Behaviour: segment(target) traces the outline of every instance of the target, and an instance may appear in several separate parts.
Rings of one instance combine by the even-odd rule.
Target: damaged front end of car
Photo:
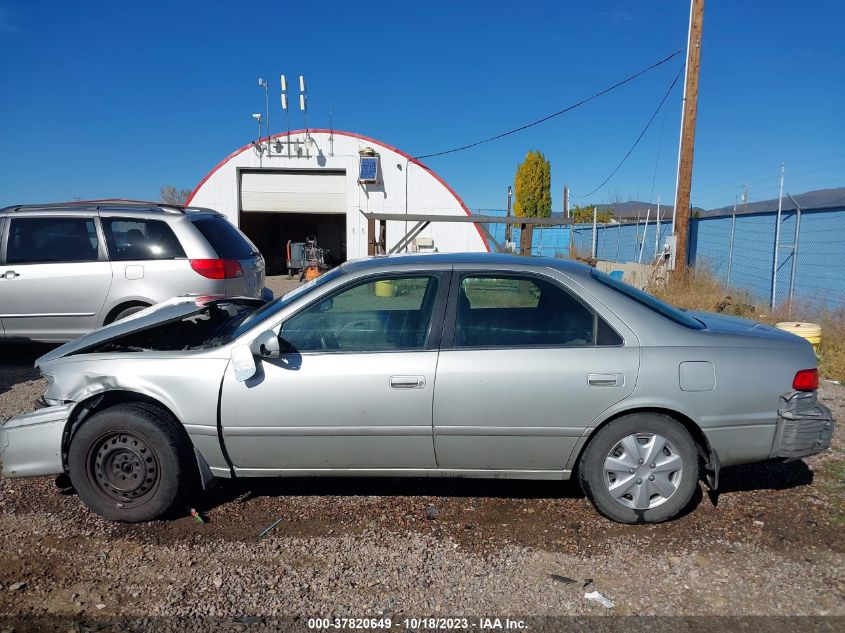
[[[122,398],[148,402],[166,408],[184,423],[184,417],[168,391],[184,394],[186,401],[205,402],[208,388],[215,392],[228,358],[192,358],[196,353],[217,348],[229,342],[238,325],[265,302],[251,298],[179,297],[142,311],[132,317],[98,330],[58,347],[39,358],[35,364],[47,381],[48,387],[37,410],[16,416],[0,423],[0,474],[4,477],[20,477],[63,474],[67,465],[67,448],[77,428],[98,408],[118,401]],[[199,405],[197,416],[204,422],[209,416],[214,424],[213,413],[217,406],[215,402],[207,407]],[[187,352],[179,372],[169,371],[175,357],[167,352]],[[125,362],[130,357],[144,362]],[[207,374],[207,380],[197,379]]]

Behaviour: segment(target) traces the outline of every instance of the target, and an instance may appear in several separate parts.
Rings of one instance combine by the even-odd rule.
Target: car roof
[[[506,269],[523,270],[530,269],[553,268],[578,276],[589,275],[592,269],[585,264],[569,259],[542,257],[527,257],[508,254],[496,253],[463,252],[459,253],[407,254],[384,255],[351,260],[343,265],[346,271],[355,272],[370,268],[414,267],[421,265],[443,266],[462,265],[500,266]]]
[[[55,212],[65,215],[82,214],[89,214],[93,212],[118,213],[122,214],[159,216],[164,215],[183,215],[199,213],[211,213],[221,215],[215,210],[199,207],[193,207],[156,202],[125,200],[96,200],[92,201],[64,202],[37,204],[13,205],[0,209],[0,216],[11,215],[41,214]]]

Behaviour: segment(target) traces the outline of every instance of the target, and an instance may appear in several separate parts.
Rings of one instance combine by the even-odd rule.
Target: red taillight
[[[238,260],[226,259],[191,259],[190,264],[193,270],[204,277],[211,279],[229,279],[243,277],[243,270]]]
[[[805,369],[797,372],[793,380],[792,387],[794,390],[801,391],[812,391],[818,389],[819,380],[818,379],[818,369]]]

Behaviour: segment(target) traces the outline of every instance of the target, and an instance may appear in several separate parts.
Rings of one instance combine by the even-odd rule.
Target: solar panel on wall
[[[378,164],[379,158],[376,156],[361,156],[359,164],[359,181],[364,182],[377,182]]]

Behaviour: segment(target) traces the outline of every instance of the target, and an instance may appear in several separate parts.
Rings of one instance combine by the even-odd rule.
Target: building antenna
[[[264,78],[258,77],[258,86],[264,88],[265,94],[266,127],[267,137],[268,135],[268,158],[270,155],[270,136],[271,132],[270,125],[269,93],[268,83]],[[260,143],[260,136],[259,141]]]
[[[280,99],[282,108],[285,114],[287,134],[286,144],[287,146],[287,157],[290,158],[290,131],[289,114],[287,98],[287,89],[286,78],[283,73],[280,77],[281,95]]]
[[[329,119],[329,124],[330,134],[329,138],[330,150],[330,156],[334,156],[333,149],[334,138],[333,135],[333,106],[334,105],[330,104]]]

